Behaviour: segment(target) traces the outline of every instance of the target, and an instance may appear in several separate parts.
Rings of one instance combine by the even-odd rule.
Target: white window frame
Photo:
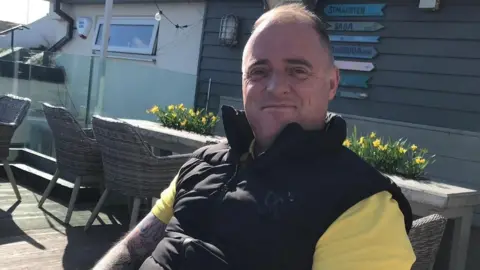
[[[159,22],[155,20],[152,15],[152,18],[126,17],[113,17],[111,20],[111,25],[119,24],[122,25],[146,25],[153,26],[152,35],[151,33],[150,43],[147,48],[131,48],[115,46],[108,46],[108,51],[113,52],[128,53],[135,54],[154,55],[154,48],[156,48],[158,30],[159,26]],[[95,44],[98,37],[99,33],[99,26],[104,23],[104,18],[102,17],[97,20],[92,46],[93,50],[102,50],[101,45]]]

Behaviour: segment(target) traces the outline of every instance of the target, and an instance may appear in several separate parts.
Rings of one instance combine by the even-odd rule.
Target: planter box
[[[145,120],[127,119],[121,119],[124,121],[136,127],[139,132],[146,141],[153,147],[179,154],[190,153],[205,145],[217,143],[225,139],[224,137],[216,136],[205,136],[190,132],[176,130],[164,127],[159,123]]]
[[[396,176],[386,175],[391,179],[402,189],[403,193],[409,201],[411,205],[413,214],[419,216],[426,216],[434,213],[438,213],[454,221],[454,229],[450,253],[449,270],[464,270],[465,267],[473,216],[475,207],[480,205],[480,192],[476,190],[460,187],[440,182],[432,181],[419,181],[411,180]]]

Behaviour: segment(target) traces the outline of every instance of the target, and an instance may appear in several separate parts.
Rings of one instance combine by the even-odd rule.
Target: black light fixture
[[[228,46],[234,46],[239,43],[238,42],[237,36],[238,32],[238,28],[239,24],[238,19],[235,15],[231,14],[228,14],[223,16],[220,23],[219,36],[219,41],[221,45]]]

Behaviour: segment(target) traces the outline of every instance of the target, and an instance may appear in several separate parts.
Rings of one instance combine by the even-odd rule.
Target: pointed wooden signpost
[[[383,10],[386,4],[329,4],[324,9],[324,15],[334,17],[367,17],[384,16]],[[332,53],[334,57],[349,58],[372,59],[379,53],[373,46],[344,45],[332,44]],[[327,30],[331,31],[346,32],[372,32],[380,30],[385,26],[377,22],[355,21],[329,21]],[[372,76],[357,74],[345,74],[343,71],[340,77],[340,85],[344,87],[369,88],[368,82]],[[369,62],[346,61],[342,60],[335,60],[335,64],[340,70],[362,71],[367,72],[372,71],[375,67],[373,63]],[[379,36],[368,36],[330,35],[329,37],[332,42],[372,43],[379,43]],[[363,99],[368,97],[367,93],[341,90],[337,92],[338,96],[346,98]]]
[[[336,45],[332,45],[332,52],[334,57],[356,58],[367,59],[371,59],[375,57],[378,53],[374,47],[372,46],[364,46],[344,45],[340,45],[334,44]]]
[[[327,30],[334,31],[350,31],[357,32],[355,31],[364,32],[370,32],[377,31],[383,28],[384,26],[379,23],[375,22],[363,22],[343,21],[331,21],[327,22],[328,25]]]
[[[338,17],[342,16],[346,17],[363,16],[384,16],[383,9],[386,4],[332,4],[328,5],[324,8],[324,12],[326,16],[334,16]]]
[[[343,70],[363,71],[367,71],[365,72],[371,71],[375,68],[373,63],[369,62],[359,62],[347,61],[335,60],[335,66],[340,69]]]
[[[346,42],[365,43],[378,43],[380,38],[379,36],[356,36],[338,35],[329,35],[329,37],[330,41],[335,42]]]
[[[342,97],[344,98],[361,99],[366,99],[368,96],[368,94],[363,92],[355,92],[339,90],[338,92],[337,90],[336,96]]]
[[[367,83],[371,76],[367,75],[358,75],[352,74],[344,75],[346,74],[341,74],[340,79],[340,84],[341,86],[350,87],[354,87],[367,88],[369,87]]]

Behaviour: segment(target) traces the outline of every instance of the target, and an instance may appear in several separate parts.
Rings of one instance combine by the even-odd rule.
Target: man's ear
[[[331,100],[335,97],[340,80],[340,73],[338,68],[337,67],[333,67],[330,78],[329,83],[329,100]]]

